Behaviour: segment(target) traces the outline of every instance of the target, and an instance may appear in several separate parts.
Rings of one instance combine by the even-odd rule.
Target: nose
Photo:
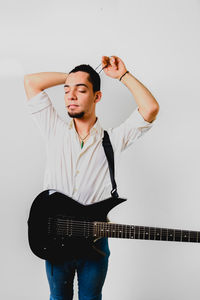
[[[74,90],[72,90],[68,92],[67,95],[67,99],[70,100],[76,100],[77,98],[76,94]]]

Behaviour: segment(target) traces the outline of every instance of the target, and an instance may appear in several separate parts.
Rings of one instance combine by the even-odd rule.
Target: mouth
[[[72,104],[67,106],[69,108],[75,108],[79,106],[77,105]]]

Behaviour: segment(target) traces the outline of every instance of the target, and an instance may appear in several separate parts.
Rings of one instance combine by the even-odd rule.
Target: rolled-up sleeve
[[[157,119],[154,120],[150,123],[146,121],[140,113],[138,109],[140,108],[138,106],[132,113],[122,124],[117,127],[108,129],[108,133],[110,134],[112,144],[115,149],[115,151],[121,152],[128,148],[131,145],[138,139],[146,133],[154,124],[156,120]]]
[[[64,123],[60,117],[59,116],[52,104],[50,99],[48,95],[45,91],[42,91],[27,101],[27,105],[28,111],[32,117],[39,129],[43,138],[48,139],[50,135],[50,134],[54,134],[56,129],[58,125]]]

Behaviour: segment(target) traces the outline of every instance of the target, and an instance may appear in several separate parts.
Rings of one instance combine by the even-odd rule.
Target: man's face
[[[92,83],[88,81],[88,78],[89,74],[85,72],[79,71],[74,73],[70,73],[67,78],[64,86],[65,96],[65,105],[67,109],[68,113],[69,116],[73,118],[86,118],[90,117],[95,110],[95,104],[100,100],[101,96],[101,92],[99,91],[95,93],[93,92],[93,88]]]

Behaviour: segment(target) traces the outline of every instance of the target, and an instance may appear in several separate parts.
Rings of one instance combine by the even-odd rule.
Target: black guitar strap
[[[104,135],[102,143],[104,149],[108,162],[110,174],[112,184],[112,188],[111,195],[112,197],[116,197],[118,198],[119,196],[117,192],[117,184],[116,186],[114,171],[115,171],[114,166],[114,154],[112,144],[111,144],[109,136],[106,130],[104,130]]]

